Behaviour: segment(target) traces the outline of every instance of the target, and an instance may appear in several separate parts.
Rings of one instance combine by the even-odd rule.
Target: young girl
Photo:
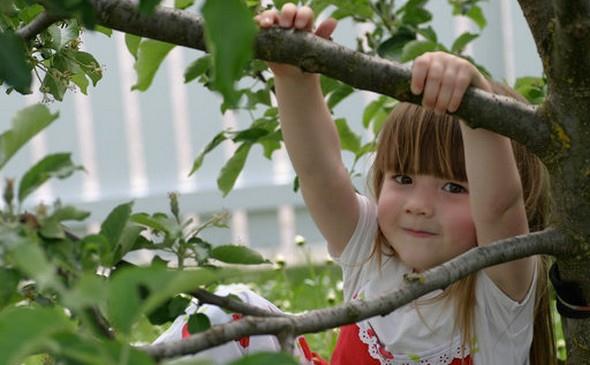
[[[343,163],[337,131],[321,92],[318,75],[306,73],[291,65],[269,64],[274,74],[283,137],[290,157],[299,178],[304,199],[314,220],[328,243],[328,251],[343,268],[345,300],[375,298],[400,287],[405,273],[424,271],[443,263],[473,247],[545,228],[549,210],[548,180],[541,162],[519,145],[504,137],[485,130],[474,130],[446,113],[457,109],[467,88],[471,85],[490,92],[511,93],[489,82],[466,60],[440,52],[424,54],[415,60],[412,70],[411,91],[423,95],[423,107],[404,103],[397,105],[380,133],[371,176],[374,200],[356,193]],[[536,256],[487,268],[440,291],[431,293],[389,314],[342,327],[330,364],[474,364],[478,365],[511,364],[554,364],[555,357],[543,261]],[[312,31],[313,14],[310,8],[286,4],[281,11],[269,10],[256,17],[261,28],[275,26]],[[337,23],[332,18],[317,26],[316,35],[329,39]]]
[[[416,58],[412,68],[411,91],[423,95],[423,107],[400,103],[380,133],[376,157],[372,170],[372,184],[375,200],[356,194],[342,160],[337,132],[321,92],[318,75],[305,73],[293,66],[272,64],[283,136],[290,157],[299,178],[304,199],[314,220],[328,243],[329,252],[343,268],[345,300],[374,298],[400,287],[405,273],[426,270],[443,263],[473,247],[545,228],[549,200],[547,178],[539,160],[506,138],[486,130],[476,130],[443,113],[456,111],[466,90],[471,85],[492,93],[493,87],[468,61],[437,51]],[[547,302],[544,266],[539,257],[530,257],[485,269],[441,291],[432,293],[383,317],[378,317],[343,327],[332,360],[332,364],[548,364],[555,360]],[[273,25],[311,32],[314,15],[309,8],[286,4],[281,11],[269,10],[258,16],[257,21],[263,29]],[[329,38],[337,23],[330,19],[317,26],[316,35]]]

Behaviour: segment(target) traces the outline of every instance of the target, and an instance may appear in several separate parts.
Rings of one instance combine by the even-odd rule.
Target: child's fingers
[[[297,13],[297,6],[292,3],[286,3],[282,8],[280,13],[279,15],[279,19],[278,23],[280,27],[285,28],[289,28],[293,27],[294,20]]]
[[[424,87],[422,102],[423,105],[428,108],[433,108],[435,107],[441,85],[442,77],[443,79],[444,65],[437,59],[433,59],[427,71],[426,80]]]
[[[471,83],[472,79],[472,72],[468,68],[460,67],[455,78],[455,87],[453,88],[453,92],[449,102],[447,110],[450,112],[455,112],[459,107],[462,101],[465,92]]]
[[[442,113],[446,112],[449,106],[450,101],[456,87],[456,83],[457,69],[452,63],[449,63],[444,70],[443,76],[440,85],[440,87],[434,109],[438,112]]]
[[[431,58],[431,54],[427,53],[415,59],[412,68],[411,86],[411,90],[413,94],[417,95],[421,94],[424,89],[426,78],[428,74],[428,70],[430,66]]]
[[[296,11],[294,22],[294,27],[301,30],[312,31],[313,25],[314,15],[312,9],[307,6],[303,6]]]
[[[315,33],[318,36],[329,40],[337,25],[337,21],[333,18],[328,18],[320,24],[319,25]]]
[[[272,10],[267,10],[263,12],[255,17],[260,27],[264,28],[268,28],[270,27],[278,21],[278,12],[274,9],[270,9]]]

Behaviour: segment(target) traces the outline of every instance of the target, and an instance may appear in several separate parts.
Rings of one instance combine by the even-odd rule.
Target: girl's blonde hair
[[[379,134],[376,155],[371,171],[372,191],[378,201],[386,171],[394,171],[406,174],[430,175],[441,178],[458,181],[467,181],[463,144],[459,120],[446,114],[437,114],[430,110],[413,104],[399,103],[394,109]],[[513,141],[512,145],[517,166],[520,174],[530,232],[542,230],[548,226],[551,210],[551,199],[548,173],[540,160],[523,146]],[[537,276],[534,317],[534,334],[530,352],[530,360],[533,365],[556,365],[556,355],[547,280],[548,261],[540,256],[537,266]],[[470,344],[474,338],[473,333],[476,277],[475,273],[455,283],[445,290],[443,296],[454,300],[457,324],[463,336],[463,348]],[[398,256],[379,228],[375,242],[372,255],[376,255],[379,263],[382,256]],[[511,96],[520,100],[525,100],[505,85],[493,84],[494,92]]]

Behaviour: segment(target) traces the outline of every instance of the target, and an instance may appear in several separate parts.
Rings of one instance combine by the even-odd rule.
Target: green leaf
[[[41,90],[52,95],[55,99],[62,102],[70,80],[58,76],[58,71],[50,69],[46,74],[41,85]]]
[[[144,91],[148,89],[151,84],[156,73],[167,54],[174,48],[174,45],[156,40],[146,39],[140,43],[137,53],[137,60],[135,63],[134,67],[137,73],[138,79],[136,84],[132,86],[132,90],[137,90]]]
[[[89,215],[90,217],[90,212],[80,210],[73,206],[64,206],[57,209],[51,214],[49,218],[53,219],[59,222],[72,220],[77,221],[81,221],[85,220]]]
[[[27,241],[19,244],[10,250],[10,255],[14,265],[23,273],[36,281],[36,283],[41,290],[48,288],[55,288],[59,287],[55,274],[55,268],[47,259],[44,253],[37,243]]]
[[[379,96],[376,100],[371,101],[365,108],[363,115],[363,127],[367,128],[372,120],[373,120],[379,111],[382,110],[387,98],[383,96]]]
[[[133,222],[147,227],[151,229],[165,233],[169,231],[167,225],[166,227],[166,222],[164,222],[160,219],[153,217],[146,213],[137,213],[132,215],[130,219]]]
[[[0,311],[8,304],[9,304],[12,298],[15,294],[20,277],[16,271],[12,269],[4,268],[0,268]]]
[[[479,36],[479,34],[475,33],[464,32],[463,34],[456,38],[452,45],[451,50],[453,53],[460,53],[464,50],[467,45],[468,44]]]
[[[238,142],[244,142],[255,143],[261,138],[268,135],[270,131],[264,128],[256,127],[246,129],[239,132],[236,135],[232,140],[237,143]]]
[[[427,52],[434,51],[438,49],[438,44],[431,41],[416,40],[407,43],[403,48],[402,53],[400,60],[402,62],[406,62],[410,61],[423,54]]]
[[[194,0],[175,0],[175,8],[179,9],[183,9],[183,10],[193,5],[194,4]]]
[[[516,80],[515,84],[514,89],[528,100],[531,104],[540,104],[544,99],[547,93],[545,80],[543,78],[535,77],[521,77]]]
[[[87,95],[87,90],[89,83],[88,78],[87,78],[85,73],[84,72],[80,72],[71,76],[71,80],[74,84],[78,86],[79,90],[85,95]]]
[[[258,264],[269,263],[269,261],[256,251],[244,246],[232,245],[221,245],[213,248],[210,253],[210,257],[223,262],[228,263],[235,264],[254,265]]]
[[[57,351],[60,356],[68,360],[67,364],[102,365],[108,364],[151,365],[155,365],[154,361],[148,354],[143,351],[138,349],[127,343],[121,343],[107,340],[99,341],[89,338],[83,338],[82,336],[67,333],[54,336],[55,343],[59,347]]]
[[[240,98],[233,85],[239,78],[253,56],[254,41],[257,30],[252,15],[245,4],[240,0],[207,0],[202,8],[202,12],[205,22],[205,33],[207,45],[211,51],[214,65],[212,87],[222,93],[225,102],[235,106]]]
[[[270,160],[274,151],[281,149],[282,134],[280,130],[278,130],[262,138],[257,141],[263,148],[263,154],[266,158]]]
[[[158,307],[153,311],[147,315],[149,322],[154,325],[162,325],[168,322],[175,320],[179,316],[185,314],[186,309],[190,303],[190,299],[186,298],[182,296],[175,296],[175,297],[167,301],[162,305]]]
[[[65,231],[57,220],[47,219],[42,222],[39,230],[39,234],[45,238],[50,239],[65,239]]]
[[[21,93],[29,93],[32,80],[31,67],[26,58],[25,53],[25,48],[22,39],[18,36],[11,32],[0,32],[0,81],[4,81]]]
[[[133,324],[138,320],[143,313],[149,313],[176,294],[193,290],[202,285],[207,285],[235,274],[235,272],[227,270],[222,271],[218,270],[214,271],[202,269],[183,271],[172,271],[162,267],[135,267],[118,270],[113,275],[108,288],[107,311],[110,322],[115,329],[125,334],[129,334]]]
[[[432,14],[427,10],[421,7],[408,7],[404,12],[402,19],[402,23],[416,26],[423,23],[428,22],[432,19]]]
[[[32,309],[24,307],[18,307],[0,311],[0,364],[9,365],[17,365],[21,363],[26,356],[45,349],[51,342],[51,336],[61,333],[75,331],[75,326],[66,317],[62,308],[38,308]]]
[[[219,188],[225,196],[231,191],[237,179],[243,168],[249,152],[252,146],[252,144],[245,142],[238,147],[234,154],[226,163],[222,168],[218,177],[217,182]]]
[[[129,33],[125,33],[125,41],[127,48],[136,61],[137,60],[138,54],[139,45],[140,45],[142,38],[138,36]]]
[[[29,195],[43,184],[50,178],[56,178],[63,179],[68,177],[77,170],[81,170],[83,168],[72,163],[70,153],[59,153],[47,156],[38,162],[30,169],[24,175],[19,185],[18,195],[18,199],[21,204],[28,195]]]
[[[281,352],[275,353],[267,353],[261,352],[259,353],[251,354],[244,356],[228,365],[295,365],[300,364],[293,356],[289,354]]]
[[[53,121],[58,118],[59,113],[51,114],[47,106],[40,104],[35,104],[19,111],[12,120],[12,128],[0,135],[0,168],[4,166],[9,159],[27,142],[39,132],[49,125]]]
[[[474,21],[478,26],[481,30],[487,26],[487,21],[481,7],[475,5],[471,7],[471,8],[465,15]]]
[[[113,30],[109,28],[100,25],[96,25],[95,29],[93,30],[95,31],[103,34],[110,38],[112,36]]]
[[[94,56],[86,52],[79,52],[74,53],[74,58],[76,62],[80,65],[80,67],[92,81],[94,86],[96,86],[98,82],[102,77],[102,70],[98,62],[94,57]]]
[[[438,40],[437,35],[434,30],[431,26],[427,26],[426,28],[420,28],[415,31],[418,33],[428,40],[432,41],[433,42],[437,42]]]
[[[159,5],[162,0],[140,0],[139,3],[139,9],[141,13],[147,14],[151,14],[153,13],[155,8]]]
[[[112,248],[116,247],[126,226],[132,211],[133,202],[129,202],[120,205],[113,209],[101,225],[100,234],[106,238]]]
[[[94,306],[101,307],[106,304],[107,294],[107,282],[101,277],[92,272],[86,272],[82,276],[72,289],[68,290],[64,295],[64,303],[70,308],[80,310]]]
[[[189,65],[185,71],[184,76],[185,84],[195,79],[206,72],[211,66],[211,55],[206,55],[201,57]]]
[[[128,224],[123,231],[114,251],[112,261],[112,265],[116,265],[126,254],[134,248],[136,242],[144,228],[140,226],[133,224]]]
[[[205,331],[211,328],[211,323],[209,319],[205,314],[201,313],[195,313],[189,317],[188,324],[188,330],[191,335],[194,334]]]
[[[112,250],[112,244],[103,235],[97,234],[85,236],[79,243],[80,248],[81,246],[81,262],[84,269],[94,272],[99,264],[103,264],[110,263],[110,259]]]
[[[371,5],[368,0],[328,0],[323,3],[329,5],[334,5],[337,9],[330,15],[337,19],[341,19],[345,17],[352,17],[366,19],[371,19],[373,13]]]
[[[332,109],[344,99],[348,96],[354,92],[354,89],[350,86],[346,84],[342,83],[339,87],[332,92],[328,97],[327,103],[329,108]]]
[[[406,27],[400,27],[397,32],[388,39],[379,45],[377,52],[381,57],[396,61],[399,61],[402,53],[403,48],[407,43],[416,39],[416,35],[413,31]]]
[[[361,137],[355,134],[349,127],[345,119],[341,118],[335,120],[336,125],[340,139],[342,149],[350,151],[356,154],[361,146]]]

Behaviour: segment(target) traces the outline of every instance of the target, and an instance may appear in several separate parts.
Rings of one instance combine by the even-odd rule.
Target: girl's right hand
[[[303,31],[313,32],[313,27],[314,15],[310,7],[305,6],[298,8],[292,3],[286,3],[282,8],[280,12],[275,9],[265,11],[254,17],[261,29],[267,29],[275,25],[288,29],[292,28]],[[268,62],[269,66],[276,77],[300,77],[304,74],[300,68],[292,65]],[[317,26],[319,27],[313,33],[317,36],[327,39],[329,39],[337,24],[336,19],[329,18]]]

